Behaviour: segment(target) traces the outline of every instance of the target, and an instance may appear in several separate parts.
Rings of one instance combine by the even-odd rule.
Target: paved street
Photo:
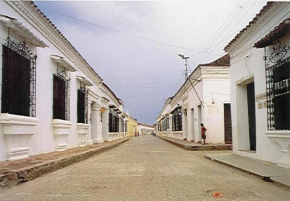
[[[86,160],[28,182],[0,192],[0,200],[33,200],[37,201],[44,200],[159,200],[218,200],[212,197],[212,192],[219,191],[225,195],[221,200],[278,200],[285,201],[290,199],[290,192],[282,188],[261,180],[255,177],[231,168],[208,160],[204,158],[204,154],[210,152],[192,152],[183,150],[156,137],[148,136],[144,137],[140,136],[139,138],[133,138],[124,144],[112,150],[103,153]]]

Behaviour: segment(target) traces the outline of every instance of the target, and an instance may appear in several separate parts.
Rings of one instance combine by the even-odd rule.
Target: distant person
[[[204,144],[205,146],[206,142],[206,133],[207,129],[205,128],[203,123],[201,123],[201,132],[202,138],[204,141],[203,145]]]
[[[138,133],[138,138],[139,136],[139,131]]]

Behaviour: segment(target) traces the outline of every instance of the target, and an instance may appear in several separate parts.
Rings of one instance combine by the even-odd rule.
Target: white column
[[[192,116],[193,114],[192,110],[188,110],[187,117],[189,121],[187,121],[188,126],[188,130],[187,128],[188,132],[187,141],[191,141],[194,140],[193,131],[194,117]]]
[[[99,105],[95,104],[93,104],[91,110],[91,136],[93,140],[93,143],[102,143],[104,141],[102,135],[103,134],[99,131],[100,123],[100,109]]]
[[[187,139],[188,135],[187,122],[187,115],[184,114],[184,109],[182,112],[182,127],[183,139]]]

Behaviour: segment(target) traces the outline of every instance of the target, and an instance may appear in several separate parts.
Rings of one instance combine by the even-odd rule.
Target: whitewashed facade
[[[174,96],[169,98],[166,102],[162,110],[157,118],[157,126],[158,134],[167,136],[179,139],[183,139],[188,141],[201,142],[201,137],[200,124],[203,123],[207,129],[207,143],[231,143],[230,93],[229,55],[226,55],[208,64],[201,64],[196,68]]]
[[[0,61],[2,68],[0,77],[2,85],[1,93],[0,138],[0,161],[21,159],[36,154],[58,151],[80,146],[112,140],[126,136],[125,129],[125,119],[123,113],[123,102],[104,84],[102,79],[69,42],[32,2],[10,1],[0,1],[0,39],[1,43],[0,50],[2,54]],[[113,124],[119,128],[117,134],[109,132],[110,108],[113,108],[118,124]],[[58,93],[61,88],[63,93]]]
[[[140,123],[138,123],[138,131],[140,135],[146,135],[153,134],[151,133],[155,130],[154,126],[149,125]]]
[[[289,35],[290,25],[289,15],[290,6],[290,2],[268,2],[256,16],[224,49],[230,54],[231,84],[232,94],[231,98],[232,106],[233,136],[233,149],[234,153],[244,156],[276,163],[280,166],[290,168],[290,87],[290,39]]]

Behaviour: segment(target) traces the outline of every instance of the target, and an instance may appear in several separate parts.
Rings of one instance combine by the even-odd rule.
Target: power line
[[[219,34],[216,34],[214,38],[220,38],[225,32],[228,28],[229,27],[233,24],[232,23],[243,10],[245,9],[248,4],[248,2],[245,2],[242,6],[241,4],[242,9],[238,10],[232,18],[231,16],[231,18],[227,23],[224,28],[223,28]],[[205,54],[199,54],[199,56],[193,61],[198,61],[202,59],[203,57],[204,59]],[[209,47],[204,50],[207,51],[212,48],[217,46],[214,46],[212,45],[214,41],[214,39],[209,45]],[[208,51],[207,54],[210,54]],[[233,13],[232,11],[231,15]],[[221,39],[222,40],[225,38]],[[229,19],[228,17],[227,19]]]
[[[128,89],[135,88],[165,88],[163,87],[167,88],[165,87],[179,86],[178,84],[174,84],[176,85],[172,85],[160,86],[150,86],[152,87],[148,86],[116,86],[110,85],[111,87],[124,88],[130,88]]]
[[[219,30],[222,28],[225,23],[233,13],[240,3],[240,1],[237,5],[226,19],[218,29],[213,35],[209,41],[207,43],[202,50],[205,51],[205,48],[208,46],[212,39],[214,39]],[[193,56],[195,55],[190,55]]]
[[[231,32],[238,24],[246,15],[253,7],[256,3],[255,1],[253,5],[252,3],[252,5],[240,19],[232,28],[229,32]],[[210,53],[216,48],[214,48],[208,53]],[[226,35],[223,39],[227,37]]]
[[[186,50],[190,51],[203,53],[203,51],[195,50],[188,48],[180,46],[167,43],[151,39],[136,35],[132,34],[122,31],[111,28],[101,25],[87,21],[77,18],[61,13],[51,10],[41,6],[38,6],[38,7],[48,11],[65,17],[78,21],[94,26],[112,31],[126,35],[132,37],[144,40],[155,43],[163,45],[172,47]]]
[[[150,96],[148,95],[158,94],[164,92],[164,90],[160,91],[152,93],[139,95],[132,96],[122,97],[122,99],[131,98],[137,97]]]

